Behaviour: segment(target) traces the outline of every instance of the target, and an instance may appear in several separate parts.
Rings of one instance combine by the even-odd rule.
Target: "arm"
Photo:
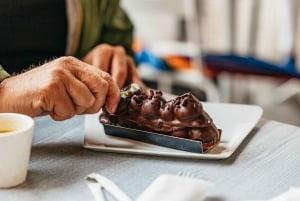
[[[119,0],[103,0],[101,1],[93,0],[82,2],[83,14],[83,22],[81,38],[81,42],[79,50],[79,54],[83,61],[111,74],[114,81],[117,83],[120,88],[126,85],[134,82],[140,85],[144,88],[146,88],[137,73],[135,64],[132,56],[133,54],[131,48],[133,30],[133,26],[129,18],[120,6]],[[98,26],[98,29],[94,28]]]
[[[95,113],[99,111],[101,107],[105,104],[107,109],[111,112],[114,112],[120,99],[119,88],[113,80],[110,75],[73,57],[61,57],[43,65],[37,68],[32,69],[26,72],[7,78],[0,83],[0,112],[13,112],[26,114],[33,117],[43,114],[49,114],[54,120],[62,120],[70,118],[76,114]]]
[[[85,62],[109,73],[120,88],[127,84],[135,82],[142,86],[144,88],[146,88],[136,72],[136,67],[132,57],[131,45],[132,41],[133,28],[132,24],[127,16],[120,6],[119,0],[95,0],[81,1],[69,0],[67,5],[69,9],[68,16],[69,24],[72,25],[78,24],[72,28],[80,27],[80,41],[75,40],[78,37],[69,37],[68,44],[71,45],[78,44],[74,50],[76,57],[80,58]],[[78,23],[75,24],[73,15],[79,17]],[[81,9],[73,9],[76,7]],[[77,33],[74,28],[74,33]]]

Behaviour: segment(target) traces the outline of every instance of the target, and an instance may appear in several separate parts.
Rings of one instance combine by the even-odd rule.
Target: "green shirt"
[[[68,21],[68,30],[66,51],[66,55],[77,56],[75,57],[81,58],[89,51],[98,44],[105,43],[112,45],[120,45],[124,47],[128,54],[132,54],[131,48],[133,27],[132,23],[126,14],[120,6],[120,0],[66,0],[67,15]],[[5,70],[5,66],[0,66],[0,82],[10,75]]]
[[[82,57],[92,48],[98,44],[107,43],[113,45],[121,45],[126,48],[127,53],[132,53],[131,50],[132,37],[133,27],[130,20],[126,14],[120,6],[119,0],[81,0],[82,4],[83,16],[83,22],[82,26],[81,37],[78,50],[76,56]]]
[[[0,82],[6,78],[9,77],[9,74],[5,71],[1,65],[0,66]]]

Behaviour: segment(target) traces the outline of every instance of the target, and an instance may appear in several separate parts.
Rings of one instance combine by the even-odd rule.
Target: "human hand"
[[[61,57],[50,62],[21,74],[3,80],[0,85],[0,112],[14,112],[26,114],[32,116],[37,116],[47,112],[55,120],[62,120],[70,118],[76,114],[97,113],[105,103],[107,111],[114,112],[120,99],[120,92],[118,87],[109,74],[100,70],[77,59],[72,57]]]
[[[132,83],[137,83],[142,87],[146,89],[145,85],[140,78],[136,70],[136,67],[132,58],[126,54],[125,49],[121,46],[111,46],[107,44],[102,44],[97,46],[88,53],[82,60],[87,63],[96,67],[106,72],[110,73],[113,79],[117,84],[121,88],[126,85]]]

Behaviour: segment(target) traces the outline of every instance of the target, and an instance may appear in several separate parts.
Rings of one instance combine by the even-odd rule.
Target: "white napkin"
[[[288,191],[282,194],[271,199],[270,201],[299,201],[300,199],[300,187],[291,187]]]
[[[299,201],[300,199],[300,187],[291,187],[288,191],[281,194],[277,196],[270,199],[271,200],[265,200],[268,201]],[[262,199],[261,201],[263,201]]]
[[[204,200],[208,193],[213,187],[213,184],[207,181],[189,177],[172,175],[161,175],[152,182],[142,193],[137,199],[136,201],[153,201],[157,200],[162,201],[196,201],[194,200],[200,201]]]

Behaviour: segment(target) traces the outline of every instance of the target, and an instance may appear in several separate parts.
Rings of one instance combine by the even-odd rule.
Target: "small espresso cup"
[[[34,120],[30,117],[22,114],[12,113],[0,113],[0,188],[8,188],[16,186],[24,182],[26,179],[27,174],[32,142],[32,138],[34,126]]]

